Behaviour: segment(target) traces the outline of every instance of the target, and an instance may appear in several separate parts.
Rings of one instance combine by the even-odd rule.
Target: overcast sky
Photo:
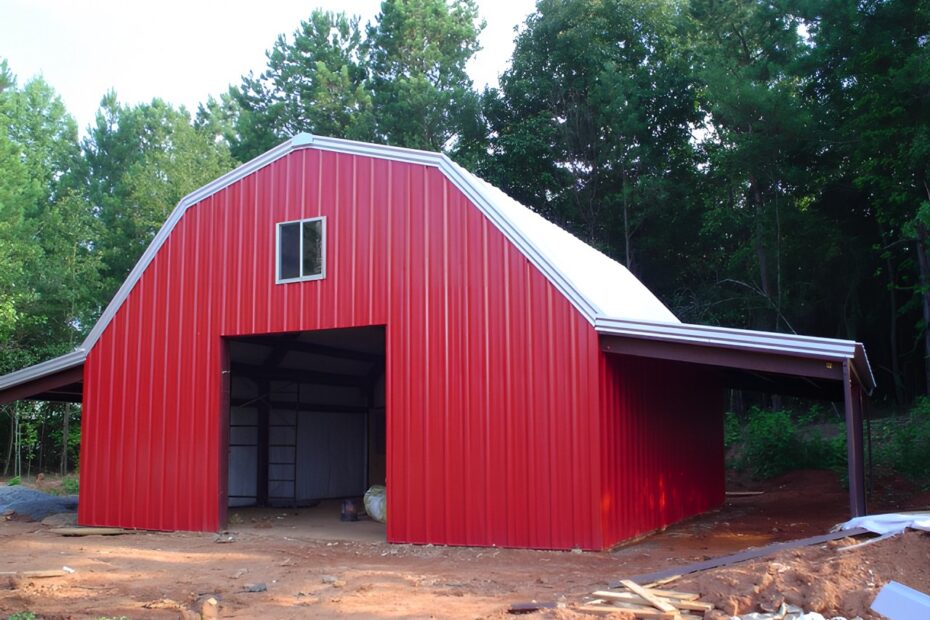
[[[134,103],[148,101],[157,96],[177,105],[184,104],[191,112],[210,95],[218,95],[250,70],[260,72],[265,66],[264,52],[271,47],[278,33],[291,34],[315,7],[361,15],[363,23],[372,20],[379,10],[381,0],[265,0],[261,2],[238,0],[156,0],[150,3],[125,0],[0,0],[0,57],[6,58],[21,84],[39,73],[57,90],[82,130],[92,121],[102,95],[112,87],[123,102]],[[487,26],[481,37],[482,49],[468,70],[477,87],[496,83],[497,76],[507,67],[513,48],[514,29],[534,8],[535,0],[477,0]]]

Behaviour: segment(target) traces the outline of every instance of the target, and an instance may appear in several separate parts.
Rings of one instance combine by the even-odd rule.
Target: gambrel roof
[[[606,321],[637,322],[653,325],[656,332],[679,333],[683,326],[670,310],[625,267],[455,163],[443,154],[304,134],[300,134],[188,195],[178,203],[82,344],[73,353],[0,377],[0,391],[81,365],[186,211],[204,199],[292,152],[309,148],[430,166],[439,169],[571,303],[593,327],[603,329]],[[797,337],[753,331],[767,342],[778,341],[790,349],[800,345]],[[856,355],[864,358],[864,351]]]

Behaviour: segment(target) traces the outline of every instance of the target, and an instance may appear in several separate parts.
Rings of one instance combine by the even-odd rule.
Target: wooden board
[[[134,532],[134,530],[128,530],[120,528],[94,527],[63,527],[59,528],[51,528],[47,531],[64,536],[78,536],[101,535],[109,535],[107,536],[128,534]]]
[[[654,618],[672,620],[677,620],[682,617],[677,612],[665,612],[654,609],[641,608],[633,609],[611,605],[596,605],[588,604],[575,608],[580,611],[592,613],[617,613],[622,612],[631,614],[638,618]]]
[[[606,599],[617,600],[650,606],[651,602],[644,598],[631,592],[596,591],[592,594],[594,596]],[[698,611],[707,612],[715,607],[711,604],[695,600],[675,599],[670,599],[662,597],[661,599],[679,610]],[[651,591],[654,595],[656,591]]]
[[[642,587],[630,580],[621,580],[620,584],[647,601],[652,605],[658,609],[665,612],[673,612],[677,610],[674,606],[662,599],[654,595],[648,590]]]
[[[0,576],[7,576],[25,578],[48,578],[64,576],[70,574],[64,570],[53,569],[51,570],[40,570],[22,571],[0,572]]]

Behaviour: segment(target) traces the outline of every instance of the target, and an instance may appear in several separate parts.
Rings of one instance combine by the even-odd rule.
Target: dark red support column
[[[862,411],[860,396],[860,387],[854,383],[849,360],[845,360],[843,364],[843,386],[847,440],[849,488],[850,511],[852,517],[862,516],[866,514],[865,489],[865,482],[863,460]]]

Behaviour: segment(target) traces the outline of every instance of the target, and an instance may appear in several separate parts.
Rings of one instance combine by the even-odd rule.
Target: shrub
[[[728,450],[741,439],[742,431],[739,420],[736,414],[732,412],[726,412],[724,419],[724,447]]]
[[[738,470],[747,471],[755,478],[762,479],[774,477],[792,470],[805,469],[830,469],[844,476],[846,471],[846,439],[844,430],[834,437],[826,438],[818,431],[805,433],[789,412],[767,410],[754,407],[749,412],[747,423],[741,427],[735,415],[728,413],[725,422],[725,446],[737,446],[729,452],[732,459],[730,465]],[[822,412],[813,409],[797,416],[808,423],[823,417]]]
[[[889,420],[885,429],[884,444],[878,452],[877,459],[881,464],[887,465],[906,477],[925,486],[930,482],[930,400],[920,397],[906,416]]]
[[[790,415],[785,411],[771,411],[754,408],[750,411],[748,422],[743,433],[745,446],[739,465],[739,469],[748,469],[755,477],[769,478],[797,468],[797,461],[800,455],[798,434]]]
[[[62,479],[62,483],[61,488],[63,493],[67,495],[77,495],[79,491],[79,479],[74,476],[69,476]]]

